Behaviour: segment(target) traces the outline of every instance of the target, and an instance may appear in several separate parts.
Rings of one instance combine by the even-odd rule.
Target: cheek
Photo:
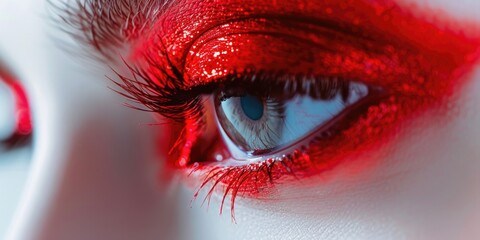
[[[124,100],[105,87],[103,75],[71,74],[76,68],[63,63],[64,59],[57,59],[53,65],[59,67],[51,71],[55,76],[37,84],[50,90],[47,98],[45,92],[33,95],[38,97],[35,106],[37,123],[36,134],[32,182],[28,184],[27,191],[31,197],[25,200],[29,210],[27,218],[32,225],[19,225],[18,239],[29,239],[25,235],[32,234],[47,239],[67,239],[73,235],[86,239],[99,238],[103,239],[134,238],[134,234],[142,232],[143,236],[164,236],[168,231],[165,227],[163,213],[166,203],[162,194],[164,190],[157,182],[156,175],[159,168],[155,151],[155,137],[159,134],[154,126],[149,126],[154,120],[147,114],[124,107],[120,103]],[[121,232],[116,229],[126,229]]]
[[[405,169],[390,188],[395,189],[388,195],[391,199],[387,206],[394,210],[394,214],[411,229],[434,237],[451,239],[458,238],[463,234],[470,221],[479,217],[480,199],[478,190],[480,166],[479,156],[480,128],[480,108],[478,104],[480,88],[480,70],[472,75],[470,80],[458,93],[458,98],[449,103],[448,113],[431,113],[426,120],[410,130],[406,140],[400,143],[398,150],[389,160],[392,164],[396,164],[398,169]],[[449,226],[447,229],[438,226]]]

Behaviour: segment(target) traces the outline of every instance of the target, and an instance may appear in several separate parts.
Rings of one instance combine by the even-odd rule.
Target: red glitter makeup
[[[12,145],[17,143],[20,139],[30,135],[32,131],[32,129],[29,106],[25,92],[20,84],[11,74],[7,72],[4,68],[0,67],[0,81],[7,85],[7,86],[13,94],[14,98],[15,110],[15,131],[13,135],[9,138],[2,141],[8,145]]]
[[[266,1],[212,0],[208,1],[180,0],[164,6],[157,6],[154,20],[148,18],[142,22],[152,27],[128,27],[128,35],[122,43],[128,43],[133,49],[127,61],[133,76],[121,76],[119,86],[128,92],[125,96],[144,105],[146,110],[162,114],[182,125],[170,155],[173,165],[188,173],[200,185],[200,189],[207,188],[207,198],[216,190],[222,191],[224,201],[230,195],[232,210],[236,196],[254,197],[271,194],[277,185],[331,171],[337,166],[391,144],[392,138],[412,120],[421,116],[428,111],[444,107],[463,84],[479,56],[480,36],[472,29],[457,29],[448,22],[447,15],[432,21],[417,17],[434,15],[428,12],[421,14],[416,10],[415,15],[393,1],[381,0]],[[307,77],[318,79],[337,79],[344,82],[356,81],[379,90],[378,94],[368,99],[368,103],[351,110],[335,120],[334,129],[325,136],[320,132],[315,132],[286,148],[264,156],[262,160],[239,162],[231,158],[220,133],[214,123],[215,111],[205,103],[205,97],[238,89],[261,92],[280,92],[293,82],[300,84]],[[97,48],[104,44],[108,31],[98,27],[100,21],[94,21],[89,27],[99,30],[100,38],[86,39]]]

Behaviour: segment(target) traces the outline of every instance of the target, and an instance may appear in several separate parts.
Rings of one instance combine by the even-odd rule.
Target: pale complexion
[[[472,81],[463,88],[454,120],[449,122],[435,121],[427,116],[417,122],[415,130],[402,138],[394,148],[386,150],[385,164],[360,181],[339,176],[340,180],[308,187],[283,187],[284,198],[267,201],[239,199],[236,208],[236,224],[232,223],[229,214],[218,215],[218,202],[214,197],[208,211],[196,201],[190,209],[192,189],[182,183],[180,179],[167,184],[158,183],[157,172],[160,167],[155,152],[154,138],[161,130],[146,125],[154,121],[151,116],[122,106],[124,100],[107,88],[109,84],[104,77],[108,70],[87,59],[77,58],[58,47],[70,38],[55,30],[55,25],[50,22],[45,1],[15,0],[2,0],[0,4],[0,55],[25,85],[31,101],[35,128],[31,165],[23,194],[8,236],[12,239],[479,239],[480,233],[476,225],[480,220],[480,160],[480,104],[480,73],[471,75]],[[419,9],[438,9],[458,19],[480,23],[480,16],[476,13],[480,6],[476,0],[426,0],[420,2]]]

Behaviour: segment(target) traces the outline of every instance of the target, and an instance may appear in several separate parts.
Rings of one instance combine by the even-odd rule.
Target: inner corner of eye
[[[227,155],[234,159],[248,162],[288,154],[290,150],[297,149],[324,135],[332,136],[334,129],[338,130],[338,123],[351,111],[356,109],[370,94],[370,87],[360,82],[334,79],[319,78],[314,81],[306,81],[301,84],[288,82],[281,83],[262,91],[263,84],[239,90],[240,94],[233,94],[227,89],[214,93],[204,104],[208,105],[205,109],[207,121],[211,127],[208,131],[213,132],[218,132],[218,139],[210,145],[225,145],[228,155],[216,148],[214,153],[210,153],[214,161],[225,160]],[[270,93],[274,91],[274,96]]]

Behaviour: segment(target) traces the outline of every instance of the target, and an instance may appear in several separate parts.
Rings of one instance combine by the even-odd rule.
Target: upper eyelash
[[[132,66],[125,62],[125,64],[130,71],[132,77],[128,77],[117,72],[117,75],[120,81],[112,80],[117,86],[126,91],[126,93],[116,91],[121,95],[137,103],[143,104],[144,108],[128,105],[131,107],[139,110],[159,113],[165,117],[181,122],[188,116],[195,115],[198,109],[200,99],[198,93],[193,98],[192,91],[185,90],[183,74],[170,60],[166,54],[164,59],[171,73],[167,72],[165,67],[156,61],[148,57],[149,65],[153,67],[163,75],[156,78],[164,78],[160,81],[155,81],[147,70]],[[163,86],[157,83],[159,82],[165,83]]]
[[[324,77],[321,79],[311,76],[309,81],[324,83],[329,86],[322,88],[322,93],[316,93],[311,89],[304,89],[306,78],[300,75],[290,76],[283,72],[275,73],[252,69],[245,70],[244,73],[238,73],[234,70],[226,76],[206,84],[190,87],[186,85],[183,71],[174,65],[166,53],[163,56],[163,61],[167,66],[162,65],[158,60],[148,56],[144,56],[148,64],[154,70],[147,70],[132,66],[125,62],[126,65],[130,71],[131,77],[116,73],[121,82],[112,80],[115,84],[127,92],[125,93],[118,91],[117,92],[127,98],[135,102],[142,104],[145,108],[128,105],[131,107],[140,110],[158,113],[167,118],[181,122],[187,118],[194,119],[201,111],[201,95],[211,94],[217,90],[223,90],[227,94],[231,94],[239,88],[246,90],[253,89],[260,94],[265,95],[279,95],[283,97],[293,96],[303,91],[307,94],[316,94],[320,97],[326,99],[333,96],[336,92],[348,86],[348,82],[338,77]],[[151,72],[159,72],[153,78]]]

